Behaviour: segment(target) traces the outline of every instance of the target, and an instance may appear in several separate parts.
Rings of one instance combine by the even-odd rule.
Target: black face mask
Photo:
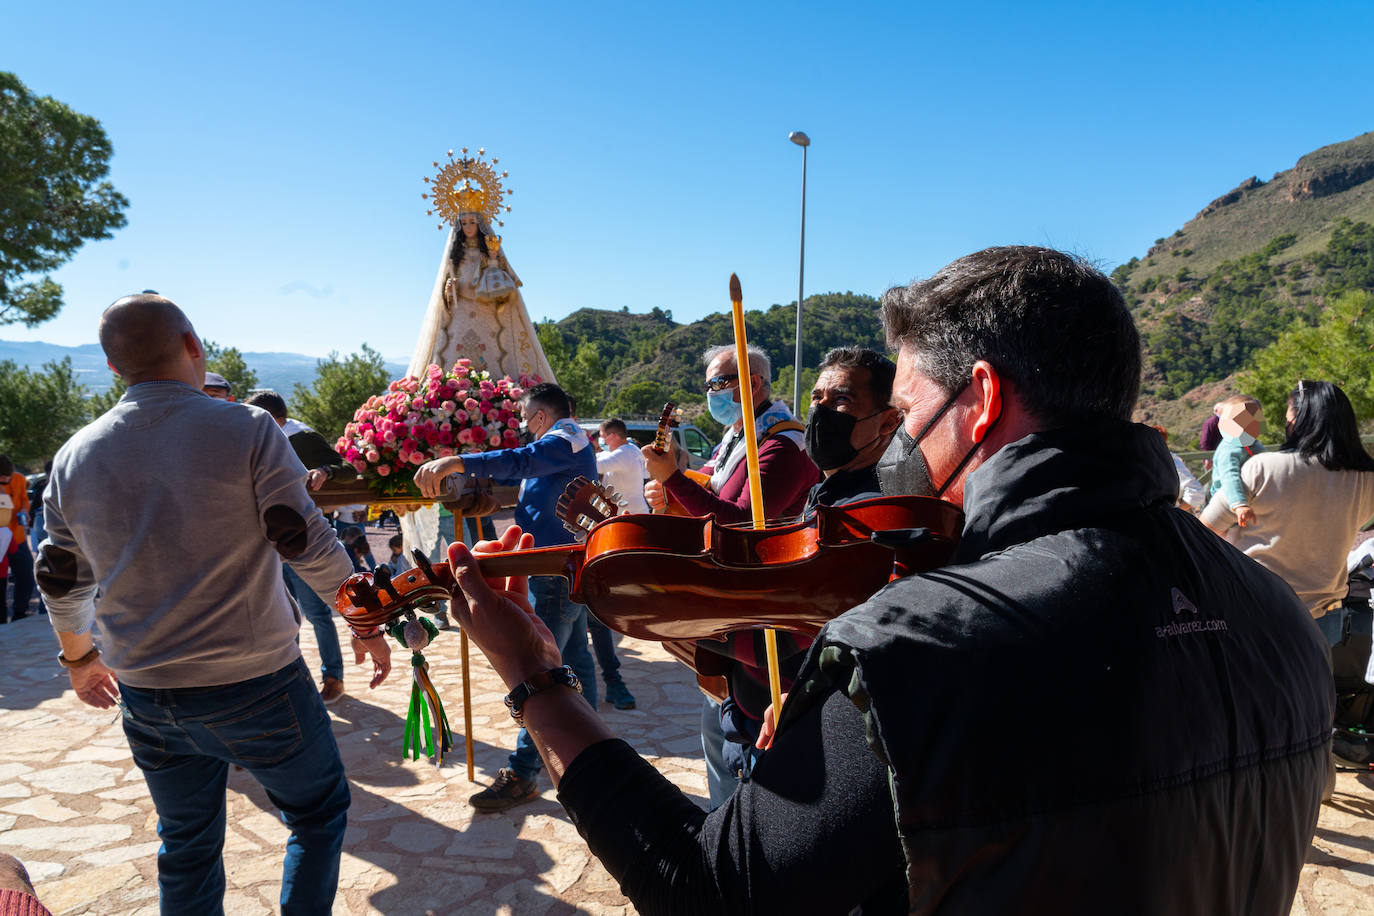
[[[824,471],[839,468],[850,462],[865,448],[879,437],[876,436],[861,448],[855,448],[851,443],[852,432],[857,423],[878,415],[881,411],[859,418],[820,404],[813,404],[809,411],[805,433],[805,451],[818,468]]]
[[[934,486],[919,446],[920,442],[939,419],[965,390],[966,385],[952,393],[914,438],[906,432],[904,424],[899,427],[897,433],[876,466],[881,491],[886,496],[901,496],[908,495],[940,497],[971,459],[981,444],[977,443],[967,452],[943,484],[938,487]],[[989,436],[1001,418],[1000,412],[983,437]]]

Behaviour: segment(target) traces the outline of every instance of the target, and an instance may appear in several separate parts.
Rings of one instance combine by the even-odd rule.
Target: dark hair
[[[921,369],[951,395],[968,382],[974,362],[984,359],[1014,384],[1021,404],[1049,428],[1083,420],[1130,419],[1139,390],[1141,363],[1139,337],[1121,294],[1106,276],[1079,258],[1049,249],[1024,245],[988,248],[954,261],[928,279],[886,291],[881,309],[889,346],[911,349]]]
[[[455,242],[450,252],[450,259],[453,271],[456,274],[468,248],[466,242],[467,238],[461,227],[461,213],[460,221],[454,224]],[[486,234],[482,228],[482,218],[477,215],[477,231],[475,237],[476,245],[472,248],[480,256],[487,255]]]
[[[403,534],[397,534],[388,539],[388,548],[399,549],[403,547]]]
[[[611,418],[602,422],[599,430],[603,433],[611,433],[619,436],[622,438],[628,438],[628,429],[624,421],[619,418]]]
[[[567,394],[560,386],[551,382],[541,382],[525,390],[522,400],[525,406],[524,415],[528,418],[529,414],[538,409],[548,410],[555,421],[570,416],[571,410]]]
[[[568,416],[577,416],[577,400],[572,394],[564,392],[568,402]]]
[[[5,454],[0,454],[0,475],[9,475],[14,473],[14,466],[11,458]]]
[[[1288,425],[1286,438],[1281,450],[1285,452],[1295,452],[1305,459],[1315,458],[1326,470],[1374,471],[1374,460],[1362,446],[1353,408],[1348,398],[1340,388],[1331,382],[1303,380],[1288,394],[1288,405],[1295,413],[1293,422]]]
[[[832,368],[867,369],[870,377],[869,386],[872,393],[874,406],[879,409],[887,407],[890,401],[896,369],[895,364],[883,354],[869,348],[853,347],[836,347],[827,352],[818,367],[819,373]]]
[[[254,406],[264,410],[277,420],[284,421],[288,418],[287,406],[283,398],[274,391],[261,391],[248,398],[245,403],[250,406]]]

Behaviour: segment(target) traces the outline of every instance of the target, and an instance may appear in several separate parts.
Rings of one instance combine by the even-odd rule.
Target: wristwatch
[[[94,661],[101,655],[99,647],[93,645],[89,651],[79,658],[73,660],[65,657],[63,651],[59,651],[57,658],[59,664],[66,668],[71,669],[82,667]]]
[[[564,686],[573,688],[581,695],[582,687],[580,680],[569,665],[552,668],[531,677],[515,688],[503,699],[517,725],[524,726],[523,706],[530,696],[540,691],[556,686]]]

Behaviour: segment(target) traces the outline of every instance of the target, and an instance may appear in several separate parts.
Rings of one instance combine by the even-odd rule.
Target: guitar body
[[[669,515],[680,516],[690,516],[689,512],[665,490],[664,495],[667,502],[665,513]],[[699,471],[685,469],[681,472],[690,480],[710,492],[710,476]]]

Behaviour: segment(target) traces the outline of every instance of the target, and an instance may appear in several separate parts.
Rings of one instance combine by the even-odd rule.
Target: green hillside
[[[1373,132],[1314,151],[1266,183],[1252,178],[1209,204],[1172,236],[1159,240],[1143,258],[1133,258],[1114,272],[1141,329],[1146,359],[1138,419],[1168,427],[1178,447],[1184,448],[1218,398],[1232,392],[1232,376],[1251,365],[1254,355],[1292,326],[1317,324],[1325,304],[1334,296],[1350,290],[1374,290],[1374,136]]]
[[[646,315],[583,308],[557,322],[538,325],[539,338],[562,385],[577,397],[581,416],[657,413],[666,399],[678,400],[703,427],[714,427],[714,422],[703,416],[701,353],[710,346],[733,342],[732,321],[726,312],[714,314],[689,324],[675,323],[669,314],[656,308]],[[850,344],[885,350],[876,298],[848,291],[807,297],[803,311],[803,348],[804,384],[814,377],[814,367],[829,348]],[[761,347],[772,356],[775,393],[790,399],[795,346],[795,304],[774,305],[764,311],[746,310],[749,342]]]
[[[1314,151],[1266,182],[1252,178],[1208,204],[1182,228],[1113,272],[1139,325],[1145,349],[1145,368],[1137,419],[1167,426],[1177,448],[1185,449],[1217,399],[1231,392],[1236,373],[1251,367],[1255,356],[1291,327],[1318,324],[1330,299],[1347,291],[1374,291],[1374,136],[1373,132]],[[680,401],[700,425],[713,429],[700,391],[702,350],[732,340],[730,317],[724,312],[684,325],[659,308],[645,314],[587,308],[537,330],[561,383],[578,398],[580,415],[654,414],[668,398]],[[831,293],[807,298],[803,314],[803,391],[808,389],[822,354],[835,345],[859,345],[885,349],[875,298],[859,293]],[[791,398],[795,306],[787,304],[747,313],[750,341],[763,347],[774,359],[775,393]]]

